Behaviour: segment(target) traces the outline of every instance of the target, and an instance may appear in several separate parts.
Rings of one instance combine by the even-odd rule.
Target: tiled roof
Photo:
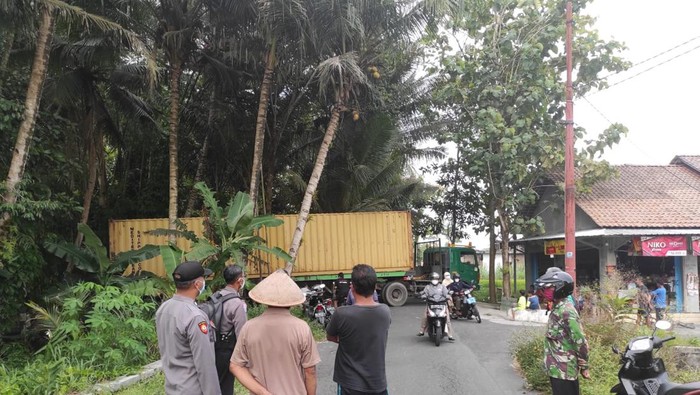
[[[674,157],[671,163],[672,164],[684,165],[694,170],[700,174],[700,155],[695,156],[685,155],[681,155]]]
[[[610,228],[679,228],[700,227],[700,173],[684,165],[644,166],[623,165],[614,167],[619,171],[619,176],[603,182],[596,183],[589,194],[577,196],[576,204],[601,227]]]

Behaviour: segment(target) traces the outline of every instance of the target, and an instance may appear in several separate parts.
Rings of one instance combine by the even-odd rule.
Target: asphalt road
[[[386,358],[389,393],[393,395],[454,394],[477,394],[492,395],[536,394],[525,390],[523,380],[513,369],[508,343],[514,332],[524,329],[522,324],[504,320],[499,311],[482,308],[483,323],[478,324],[474,321],[459,320],[452,324],[456,340],[452,342],[445,341],[437,348],[427,336],[421,337],[415,336],[419,329],[419,318],[424,309],[424,304],[409,300],[408,304],[402,307],[391,309],[392,319]],[[318,368],[319,385],[317,394],[324,395],[336,394],[336,384],[332,381],[333,367],[337,345],[328,341],[318,345],[322,360]]]

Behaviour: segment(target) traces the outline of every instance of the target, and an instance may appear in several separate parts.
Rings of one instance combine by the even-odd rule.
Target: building
[[[698,292],[698,256],[700,252],[700,156],[676,156],[669,165],[659,166],[615,165],[620,176],[594,185],[589,193],[576,196],[576,274],[578,284],[598,282],[613,268],[636,272],[649,282],[662,281],[670,292],[671,308],[679,312],[700,312]],[[540,199],[528,212],[530,216],[539,215],[545,224],[545,234],[526,236],[516,242],[524,246],[526,263],[525,268],[528,282],[532,281],[552,266],[564,267],[564,230],[563,193],[556,183],[562,181],[553,175],[539,187]]]

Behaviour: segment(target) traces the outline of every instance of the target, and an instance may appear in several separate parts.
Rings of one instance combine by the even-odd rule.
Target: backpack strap
[[[218,299],[220,298],[221,304],[221,309],[219,323],[223,322],[224,314],[224,310],[223,306],[226,301],[237,298],[240,299],[240,296],[236,294],[232,294],[232,293],[221,296],[220,291],[217,291]],[[232,327],[228,333],[227,332],[226,336],[230,336],[233,331],[234,333],[235,327]]]

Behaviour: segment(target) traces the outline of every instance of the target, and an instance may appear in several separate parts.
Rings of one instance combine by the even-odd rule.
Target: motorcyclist
[[[426,286],[420,294],[421,298],[426,299],[430,302],[445,302],[449,299],[449,294],[447,289],[444,285],[440,283],[440,275],[434,271],[431,275],[431,283]],[[416,335],[423,336],[427,327],[428,306],[426,305],[425,313],[423,315],[421,319],[421,327],[420,332]],[[454,341],[449,313],[448,312],[446,319],[446,332],[450,341]]]
[[[462,292],[474,287],[470,284],[462,281],[460,275],[456,272],[454,276],[453,275],[454,281],[448,287],[448,291],[452,291],[453,295],[458,295]],[[458,296],[454,298],[454,309],[458,316],[462,314],[461,313],[462,297]]]

